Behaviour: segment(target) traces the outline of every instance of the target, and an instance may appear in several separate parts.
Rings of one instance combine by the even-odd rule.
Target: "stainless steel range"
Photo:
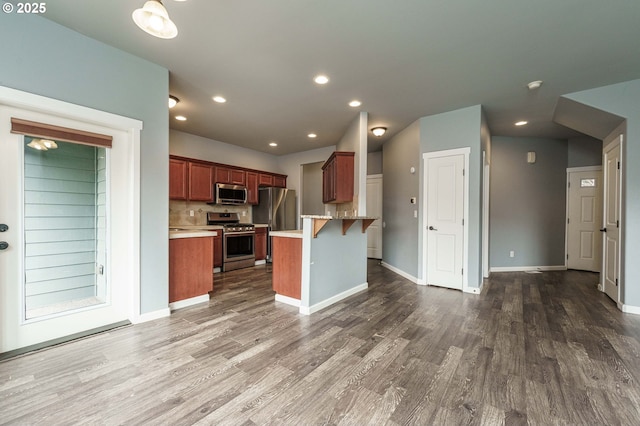
[[[223,225],[223,264],[222,271],[227,271],[254,266],[255,262],[255,226],[252,224],[240,223],[239,213],[227,213],[207,212],[207,225]]]

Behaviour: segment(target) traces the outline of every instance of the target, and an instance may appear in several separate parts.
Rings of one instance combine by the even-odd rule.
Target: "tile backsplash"
[[[206,216],[207,212],[222,212],[239,213],[241,223],[251,223],[252,219],[252,205],[237,206],[217,205],[210,205],[203,202],[195,202],[170,200],[169,205],[169,226],[174,227],[188,225],[206,225]],[[190,215],[193,210],[193,216]]]

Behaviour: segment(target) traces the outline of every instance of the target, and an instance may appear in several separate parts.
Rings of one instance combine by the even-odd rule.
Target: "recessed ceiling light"
[[[177,97],[170,95],[168,101],[168,106],[170,109],[174,107],[179,103],[179,99]]]
[[[349,106],[352,107],[357,107],[361,106],[361,102],[357,100],[351,100],[353,101],[349,102]]]
[[[522,120],[524,121],[519,121],[514,124],[517,126],[523,126],[529,123],[527,122],[529,121],[526,121]]]
[[[327,84],[329,82],[329,78],[327,76],[323,75],[319,75],[314,78],[314,82],[321,85]]]
[[[220,96],[217,96],[213,97],[213,100],[218,103],[225,103],[227,101],[224,97]]]
[[[185,121],[188,119],[185,116],[179,115],[175,117],[176,120],[181,121]]]
[[[314,133],[309,133],[307,136],[310,138],[315,138],[318,136]]]
[[[270,141],[269,146],[274,147],[278,146],[279,145],[275,142],[271,142]]]
[[[542,85],[543,81],[539,80],[535,81],[533,81],[527,84],[529,90],[533,90],[537,89]]]

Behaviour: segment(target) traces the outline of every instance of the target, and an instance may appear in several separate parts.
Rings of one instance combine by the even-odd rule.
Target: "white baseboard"
[[[266,264],[266,260],[264,258],[263,260],[259,260],[255,261],[254,266],[257,266]]]
[[[640,315],[640,307],[636,306],[622,304],[618,304],[619,308],[622,312],[627,313],[638,315]]]
[[[279,302],[296,307],[300,307],[301,301],[298,299],[278,294],[276,294],[275,297],[275,302]]]
[[[366,282],[357,286],[338,294],[314,305],[309,307],[301,306],[300,305],[299,312],[304,315],[309,315],[320,310],[325,308],[342,300],[350,296],[367,289],[368,287],[368,282]]]
[[[170,303],[168,308],[172,311],[175,310],[206,302],[210,301],[209,294],[203,294],[205,295],[198,296],[191,298]]]
[[[480,294],[482,290],[484,282],[481,282],[479,287],[475,287],[463,286],[462,292],[463,291],[464,293],[479,294]]]
[[[421,284],[424,285],[423,281],[415,277],[383,261],[381,263],[382,266],[403,277],[417,284]]]
[[[221,268],[219,267],[214,267],[213,271],[214,275],[215,273],[219,273],[221,272]]]
[[[562,271],[567,270],[567,267],[563,265],[558,265],[556,266],[526,266],[504,267],[491,267],[489,272],[515,272],[538,271]]]
[[[169,307],[163,309],[139,315],[131,319],[132,324],[137,324],[146,322],[151,321],[162,318],[169,317],[171,312]]]

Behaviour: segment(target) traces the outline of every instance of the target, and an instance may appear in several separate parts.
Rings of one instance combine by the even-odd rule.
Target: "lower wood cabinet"
[[[214,237],[195,237],[193,238],[178,238],[169,240],[169,303],[204,295],[213,290],[213,271]]]
[[[255,260],[265,260],[267,255],[267,227],[257,227],[255,230]]]
[[[218,235],[214,238],[213,266],[218,268],[222,268],[223,264],[223,230],[216,230]]]
[[[296,299],[301,299],[302,251],[302,238],[272,237],[272,247],[273,269],[272,282],[273,290],[278,294]]]

